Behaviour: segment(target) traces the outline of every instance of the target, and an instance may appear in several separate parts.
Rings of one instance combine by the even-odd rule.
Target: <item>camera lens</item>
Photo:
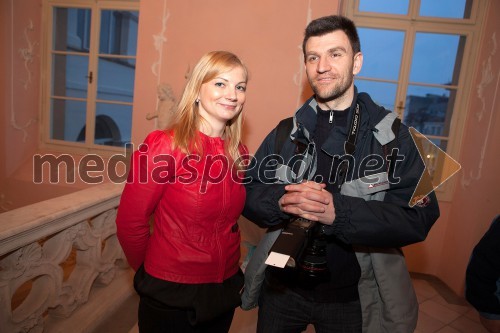
[[[326,253],[326,241],[323,229],[321,225],[316,225],[313,233],[312,238],[307,246],[304,250],[301,260],[299,264],[301,271],[302,271],[300,275],[309,283],[319,283],[328,281],[330,274],[328,267]]]

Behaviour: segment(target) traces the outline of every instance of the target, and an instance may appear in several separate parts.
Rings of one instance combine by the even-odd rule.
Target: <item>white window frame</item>
[[[41,51],[41,96],[40,125],[41,141],[40,148],[44,150],[77,154],[99,153],[102,157],[109,157],[117,153],[123,153],[126,147],[116,147],[96,144],[87,142],[94,139],[96,104],[97,98],[98,66],[99,50],[100,18],[101,10],[114,10],[135,11],[139,12],[139,0],[43,0],[43,17],[42,21],[43,29]],[[76,8],[87,8],[92,10],[93,16],[91,23],[90,34],[91,46],[88,54],[89,60],[89,72],[93,72],[93,80],[94,84],[89,85],[87,100],[86,115],[86,143],[80,143],[50,138],[51,119],[52,56],[53,34],[53,7]],[[122,103],[129,105],[131,103]]]
[[[371,12],[362,12],[358,11],[360,0],[342,0],[341,9],[343,14],[353,20],[358,27],[374,28],[405,31],[405,45],[414,45],[414,40],[417,32],[426,32],[462,35],[466,37],[463,59],[458,83],[455,87],[457,92],[450,124],[449,136],[439,136],[425,135],[430,138],[438,138],[447,137],[448,141],[446,153],[459,162],[456,158],[460,153],[470,97],[474,90],[472,85],[479,54],[479,48],[484,28],[485,18],[489,0],[474,0],[469,19],[461,19],[426,17],[419,16],[420,0],[409,0],[409,9],[407,15],[395,15]],[[393,110],[401,119],[406,99],[407,87],[412,84],[409,80],[413,47],[403,47],[400,75],[397,81],[397,88],[395,105],[397,110]],[[435,190],[439,200],[448,201],[452,199],[457,177],[453,177]]]

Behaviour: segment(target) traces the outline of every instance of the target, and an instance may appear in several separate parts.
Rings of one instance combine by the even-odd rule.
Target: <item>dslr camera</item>
[[[327,242],[323,227],[323,224],[306,219],[298,217],[291,220],[282,231],[273,245],[270,251],[290,256],[285,267],[296,270],[299,278],[309,283],[317,283],[329,281],[330,273],[327,263],[326,250],[326,246]]]

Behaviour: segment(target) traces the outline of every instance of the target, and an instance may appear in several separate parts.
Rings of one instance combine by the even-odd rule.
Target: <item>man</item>
[[[250,181],[246,186],[247,194],[244,216],[256,223],[270,227],[281,226],[293,217],[299,217],[316,222],[310,243],[318,245],[319,251],[305,249],[310,263],[299,262],[296,269],[267,267],[262,288],[250,285],[261,280],[255,277],[262,263],[250,263],[247,267],[243,308],[252,307],[252,301],[260,291],[257,332],[302,332],[310,322],[317,332],[413,332],[417,322],[418,305],[400,247],[423,240],[439,215],[437,199],[432,193],[411,207],[409,203],[424,170],[424,165],[407,128],[401,125],[396,138],[392,127],[396,118],[394,114],[375,104],[367,94],[357,92],[353,77],[360,72],[363,61],[358,34],[353,21],[341,16],[329,16],[314,20],[306,28],[303,43],[306,73],[314,94],[295,114],[293,129],[284,144],[276,150],[277,128],[270,132],[256,153],[248,174]],[[383,151],[390,145],[398,149],[394,155]],[[326,260],[326,267],[319,266],[320,260]],[[262,255],[254,254],[255,260],[262,259]],[[279,156],[271,155],[279,150]]]
[[[481,323],[489,332],[496,333],[500,333],[500,231],[500,214],[493,221],[490,227],[474,248],[466,272],[466,298],[469,302],[479,312]]]

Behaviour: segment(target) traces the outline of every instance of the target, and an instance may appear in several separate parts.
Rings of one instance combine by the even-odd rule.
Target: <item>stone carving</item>
[[[82,221],[68,228],[30,244],[2,257],[0,261],[0,321],[5,332],[27,332],[34,333],[43,332],[46,318],[69,317],[77,308],[88,300],[92,286],[109,284],[113,279],[117,269],[127,267],[125,259],[116,236],[116,207],[102,213],[90,219]],[[62,266],[66,263],[72,253],[76,253],[72,269],[68,278],[64,280],[65,272]],[[19,295],[26,295],[26,297],[15,297]]]
[[[167,84],[160,84],[157,89],[158,93],[158,99],[157,110],[152,113],[148,113],[145,118],[149,120],[157,118],[157,129],[165,129],[170,123],[172,119],[173,115],[175,111],[176,101],[171,87]]]

